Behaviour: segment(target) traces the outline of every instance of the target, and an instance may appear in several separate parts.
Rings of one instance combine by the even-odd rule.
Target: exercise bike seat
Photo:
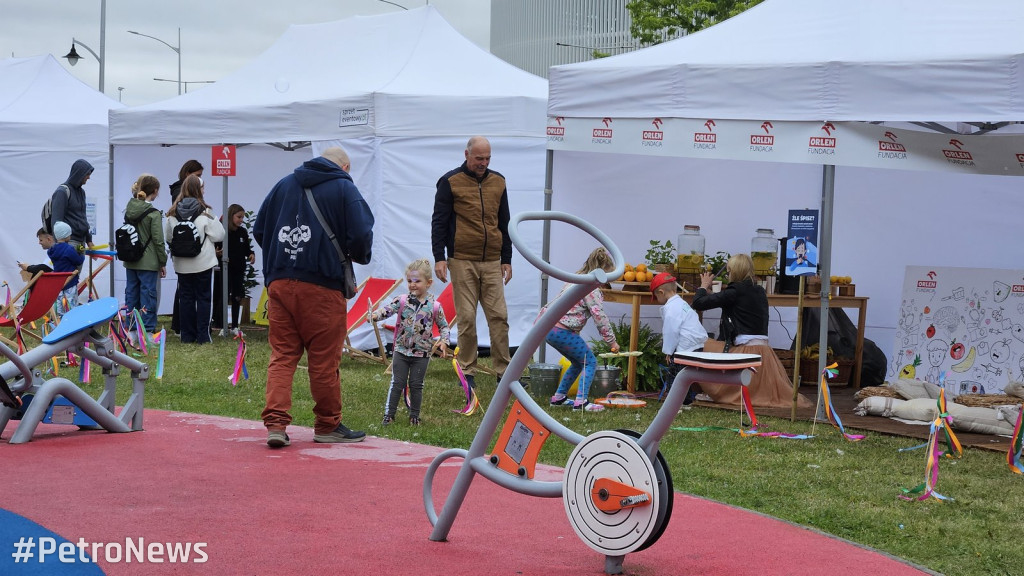
[[[716,370],[738,370],[750,368],[756,368],[761,366],[761,356],[756,354],[742,354],[707,352],[690,352],[681,354],[676,354],[673,359],[673,363],[685,366]]]
[[[117,298],[107,297],[73,308],[65,314],[56,328],[42,339],[43,344],[55,344],[67,338],[92,327],[108,321],[117,314],[120,306]]]

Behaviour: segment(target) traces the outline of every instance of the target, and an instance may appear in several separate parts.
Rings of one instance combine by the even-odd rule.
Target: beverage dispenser
[[[777,253],[778,240],[774,238],[774,233],[773,229],[761,228],[756,230],[756,236],[752,237],[750,254],[754,267],[754,274],[763,278],[766,278],[773,275]]]
[[[698,274],[703,272],[705,241],[704,237],[700,233],[700,227],[697,225],[685,225],[683,234],[678,236],[677,255],[677,272],[680,274]]]

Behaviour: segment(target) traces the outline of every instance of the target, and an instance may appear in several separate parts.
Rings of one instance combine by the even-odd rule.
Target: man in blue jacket
[[[347,300],[343,294],[346,273],[335,248],[307,200],[305,189],[310,189],[321,213],[350,260],[362,264],[370,263],[374,217],[349,174],[350,161],[344,149],[333,147],[325,150],[320,157],[308,161],[277,183],[265,199],[258,213],[252,234],[262,249],[264,278],[268,293],[269,342],[272,352],[267,375],[266,402],[262,417],[268,432],[267,445],[275,449],[291,444],[285,428],[293,421],[290,415],[293,376],[298,362],[305,350],[315,417],[315,443],[360,442],[366,433],[349,429],[341,423],[341,394],[339,368],[346,331]]]

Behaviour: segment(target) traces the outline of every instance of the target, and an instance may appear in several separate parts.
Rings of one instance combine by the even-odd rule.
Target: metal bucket
[[[558,364],[534,363],[529,366],[529,375],[521,378],[521,381],[525,380],[529,383],[528,391],[532,397],[539,401],[547,402],[556,391],[561,377],[561,366]]]
[[[621,368],[617,366],[598,366],[596,369],[594,379],[591,386],[590,395],[594,399],[606,397],[608,393],[620,390]]]

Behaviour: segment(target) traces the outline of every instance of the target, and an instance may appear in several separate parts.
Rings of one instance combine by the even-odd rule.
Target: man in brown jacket
[[[459,362],[471,385],[475,385],[474,377],[477,370],[477,346],[476,315],[478,303],[483,309],[490,334],[490,346],[494,369],[500,378],[510,362],[508,317],[503,287],[512,279],[511,257],[512,246],[508,231],[510,215],[505,179],[501,174],[488,169],[491,156],[490,142],[482,136],[473,136],[467,143],[464,163],[441,177],[437,183],[431,227],[431,238],[436,277],[443,283],[451,271],[458,328]]]

